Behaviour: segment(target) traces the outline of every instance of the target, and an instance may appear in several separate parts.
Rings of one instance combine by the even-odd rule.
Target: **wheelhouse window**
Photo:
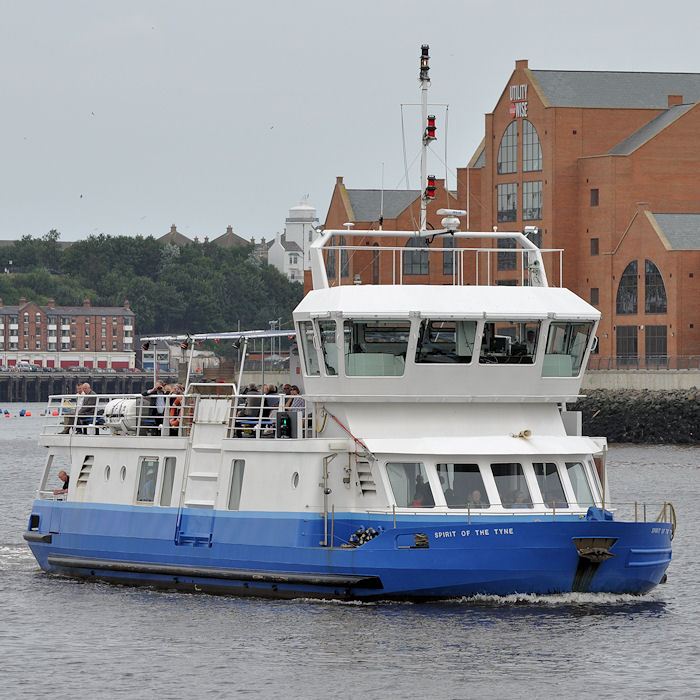
[[[517,183],[507,183],[497,185],[497,222],[514,222],[517,218]]]
[[[420,327],[419,337],[416,351],[415,362],[420,364],[425,363],[434,364],[467,363],[471,361],[473,355],[476,330],[476,321],[435,320],[422,320]]]
[[[386,467],[389,480],[397,507],[433,507],[435,503],[430,487],[426,470],[423,463],[387,463]]]
[[[542,181],[523,182],[523,220],[537,220],[542,218]]]
[[[139,472],[139,479],[137,491],[137,503],[152,503],[154,502],[158,473],[158,469],[159,461],[157,457],[142,457]]]
[[[443,463],[437,465],[437,472],[448,508],[488,508],[490,505],[481,473],[478,464],[465,464]]]
[[[492,463],[491,468],[502,505],[506,508],[533,508],[531,497],[523,471],[521,463]]]
[[[667,313],[667,300],[663,278],[657,266],[651,261],[647,259],[645,262],[645,313],[651,314],[656,313]]]
[[[406,244],[406,248],[423,248],[426,250],[406,250],[403,254],[403,275],[429,275],[429,254],[425,238],[418,236],[409,238]]]
[[[566,467],[576,500],[579,506],[589,506],[594,505],[593,497],[583,464],[580,462],[566,462]]]
[[[485,323],[481,341],[480,364],[533,364],[537,349],[537,345],[540,334],[540,321],[496,321]]]
[[[307,376],[319,376],[320,372],[316,350],[314,343],[314,327],[312,321],[301,321],[299,324],[299,336],[302,354],[303,356]]]
[[[240,505],[242,486],[245,464],[245,460],[237,459],[232,460],[230,488],[229,487],[228,508],[230,510],[238,510]]]
[[[497,170],[498,174],[514,173],[517,169],[517,124],[514,120],[509,125],[504,132],[500,142],[497,160]]]
[[[568,508],[569,506],[563,488],[556,463],[549,462],[543,463],[534,462],[533,467],[537,482],[544,501],[544,506],[548,508]]]
[[[410,330],[410,321],[404,320],[346,320],[344,324],[345,366],[347,376],[400,376],[404,374],[406,355]]]
[[[550,326],[545,351],[545,355],[542,370],[542,377],[571,377],[578,376],[581,370],[583,361],[593,327],[593,322],[553,322]]]
[[[339,358],[338,347],[336,339],[336,325],[335,321],[323,320],[319,320],[318,325],[320,336],[322,353],[327,374],[334,376],[338,374],[338,366]]]
[[[542,153],[540,141],[536,130],[533,124],[528,120],[523,120],[522,124],[523,134],[523,165],[522,169],[526,172],[542,170]]]
[[[627,265],[620,279],[618,287],[616,302],[616,313],[619,315],[637,314],[638,285],[638,264],[635,259]]]

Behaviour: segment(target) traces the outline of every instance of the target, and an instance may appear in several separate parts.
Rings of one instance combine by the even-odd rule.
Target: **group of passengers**
[[[76,391],[76,397],[75,401],[69,400],[62,408],[62,412],[66,414],[63,420],[64,429],[59,432],[62,434],[67,434],[74,431],[80,434],[84,433],[86,429],[84,426],[93,423],[97,404],[97,395],[88,382],[77,384]]]
[[[142,413],[142,417],[147,417],[152,425],[147,426],[150,434],[161,434],[164,422],[169,428],[169,435],[177,435],[181,420],[182,404],[184,389],[183,385],[178,383],[172,384],[166,384],[158,380],[152,388],[142,393],[142,397],[148,400],[147,410]]]
[[[275,432],[272,428],[275,422],[277,414],[282,411],[295,411],[303,413],[305,409],[305,402],[297,385],[286,384],[280,388],[273,384],[260,385],[252,383],[244,388],[238,401],[238,429],[235,436],[241,437],[243,433],[242,428],[255,429],[259,424],[264,428],[263,435],[271,435]]]

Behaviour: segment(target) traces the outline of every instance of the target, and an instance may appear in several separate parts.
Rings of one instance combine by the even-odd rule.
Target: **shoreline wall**
[[[695,445],[700,444],[700,391],[696,388],[662,391],[627,389],[583,389],[586,395],[573,404],[568,404],[568,410],[582,412],[582,429],[584,435],[606,437],[610,443],[626,443]]]

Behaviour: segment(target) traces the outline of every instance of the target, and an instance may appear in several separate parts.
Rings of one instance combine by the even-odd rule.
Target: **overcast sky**
[[[0,239],[42,235],[55,227],[68,242],[96,233],[163,236],[173,222],[187,237],[219,236],[229,224],[241,237],[270,237],[283,229],[288,210],[306,196],[324,222],[336,176],[342,175],[348,188],[379,188],[383,179],[385,188],[405,187],[401,105],[420,101],[417,76],[421,43],[430,44],[433,104],[448,103],[447,172],[454,186],[454,168],[465,166],[483,136],[484,115],[493,108],[518,59],[528,59],[532,69],[700,72],[697,44],[700,9],[696,2],[521,0],[350,0],[241,1],[207,0],[0,0]],[[405,118],[408,162],[417,157],[420,128],[418,107],[406,107]],[[445,176],[445,109],[436,106],[439,139],[429,169],[439,177]],[[408,181],[418,189],[417,160]]]

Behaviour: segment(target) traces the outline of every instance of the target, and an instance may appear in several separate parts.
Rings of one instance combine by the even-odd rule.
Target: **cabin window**
[[[160,505],[168,507],[172,505],[172,494],[174,481],[176,461],[176,457],[166,457],[165,459],[163,481],[160,498]]]
[[[593,505],[593,498],[589,483],[586,476],[584,467],[581,462],[567,462],[566,467],[576,500],[579,506],[589,506]]]
[[[338,375],[338,348],[336,340],[336,325],[335,321],[322,320],[324,321],[318,321],[318,326],[320,334],[322,352],[327,375]]]
[[[480,364],[533,364],[536,353],[538,340],[540,335],[540,321],[497,321],[485,323],[481,343]]]
[[[142,503],[153,503],[155,495],[158,473],[158,457],[143,457],[141,460],[137,493],[137,502]]]
[[[404,374],[406,355],[411,322],[399,320],[346,320],[344,326],[345,367],[347,376],[400,376]]]
[[[493,463],[491,466],[493,475],[502,505],[506,508],[532,508],[532,501],[521,463]]]
[[[548,463],[533,463],[533,467],[538,485],[542,494],[545,508],[567,508],[568,504],[564,492],[556,463],[546,462]]]
[[[232,462],[231,479],[229,492],[228,505],[228,510],[238,510],[240,503],[243,477],[245,464],[245,460],[235,459]]]
[[[578,376],[581,370],[583,361],[593,327],[593,322],[555,322],[550,325],[542,371],[542,377],[571,377]]]
[[[421,324],[415,359],[416,363],[467,363],[471,361],[473,353],[476,330],[476,321],[423,320]]]
[[[318,359],[314,342],[314,330],[312,321],[303,321],[299,323],[299,337],[307,375],[310,376],[319,376],[320,372],[318,364]]]
[[[425,466],[421,463],[387,463],[386,467],[389,480],[397,507],[434,507],[434,499],[431,491]]]
[[[445,463],[437,465],[437,471],[448,508],[486,508],[490,505],[487,497],[485,488],[478,464],[460,464]]]

